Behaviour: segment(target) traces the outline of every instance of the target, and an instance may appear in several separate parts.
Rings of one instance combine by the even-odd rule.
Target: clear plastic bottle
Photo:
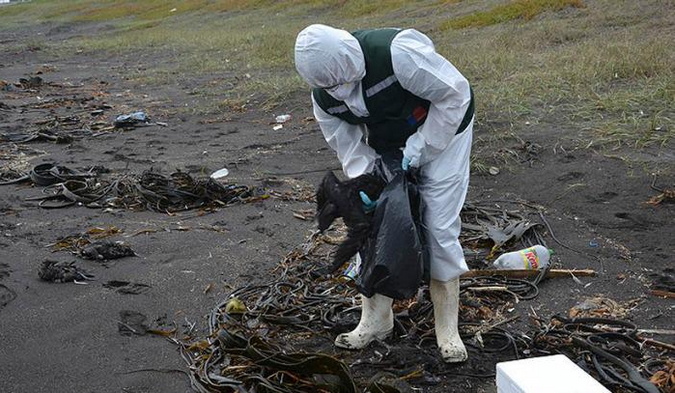
[[[550,258],[554,253],[554,251],[541,245],[535,245],[535,246],[528,248],[503,254],[494,261],[493,265],[495,269],[512,270],[524,269],[527,270],[537,270],[546,268],[550,262]]]

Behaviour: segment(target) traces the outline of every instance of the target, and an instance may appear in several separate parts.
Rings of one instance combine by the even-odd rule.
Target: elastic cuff
[[[407,139],[403,154],[410,159],[410,166],[413,167],[418,168],[421,162],[423,150],[425,144],[424,140],[422,136],[419,132],[416,132]]]

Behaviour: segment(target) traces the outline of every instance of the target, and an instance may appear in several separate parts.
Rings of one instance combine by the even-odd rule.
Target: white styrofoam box
[[[498,393],[612,393],[564,355],[553,355],[498,363],[496,367],[496,381]]]

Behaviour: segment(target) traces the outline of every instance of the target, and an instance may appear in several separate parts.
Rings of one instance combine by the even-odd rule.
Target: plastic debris
[[[279,124],[278,124],[274,126],[273,125],[273,130],[275,131],[279,130],[283,128],[283,125]]]
[[[407,299],[416,294],[420,285],[429,280],[429,269],[427,255],[424,250],[424,243],[421,214],[424,209],[424,204],[420,197],[415,177],[411,173],[402,171],[400,155],[384,155],[376,164],[376,172],[388,183],[379,196],[376,209],[373,214],[372,229],[367,242],[360,252],[362,264],[355,282],[359,292],[370,298],[376,293],[397,299]]]
[[[358,272],[360,268],[360,259],[359,259],[354,258],[350,263],[344,271],[343,276],[351,280],[354,280],[358,274]]]
[[[493,264],[496,269],[521,269],[536,270],[545,269],[548,267],[553,250],[540,245],[535,245],[535,246],[520,250],[506,253],[497,258]]]
[[[497,167],[493,166],[488,169],[489,174],[495,176],[499,174],[500,173],[500,169]]]
[[[148,125],[149,119],[145,112],[140,111],[129,114],[118,115],[115,119],[114,124],[115,128],[131,128],[136,127],[142,125]]]

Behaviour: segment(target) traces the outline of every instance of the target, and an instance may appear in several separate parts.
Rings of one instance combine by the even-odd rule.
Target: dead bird
[[[85,271],[76,266],[74,261],[68,262],[49,260],[42,261],[42,263],[38,271],[39,278],[45,281],[62,283],[80,280],[88,280],[93,278],[93,276],[88,275]]]
[[[346,240],[339,245],[335,254],[334,261],[326,273],[332,273],[354,256],[364,245],[370,233],[371,228],[372,214],[365,213],[363,203],[359,195],[360,190],[364,192],[372,199],[376,200],[386,185],[385,181],[379,177],[371,174],[365,174],[353,179],[341,181],[330,171],[324,177],[316,193],[318,227],[321,232],[325,231],[335,219],[342,217],[344,222],[348,229]]]
[[[117,259],[129,256],[135,256],[136,254],[129,246],[121,242],[105,241],[98,241],[88,245],[82,249],[79,253],[80,256],[85,259],[96,260],[108,260]]]
[[[24,89],[34,89],[39,87],[43,85],[44,82],[42,78],[38,76],[30,76],[27,78],[20,78],[19,81],[20,86]]]

